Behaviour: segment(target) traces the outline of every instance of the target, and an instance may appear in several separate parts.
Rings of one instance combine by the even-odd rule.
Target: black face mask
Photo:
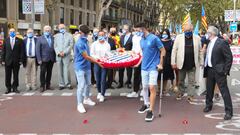
[[[116,35],[116,32],[112,32],[111,35],[114,36]]]

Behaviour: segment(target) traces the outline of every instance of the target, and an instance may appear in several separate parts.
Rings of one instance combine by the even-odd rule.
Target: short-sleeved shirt
[[[143,55],[142,63],[141,68],[141,69],[147,71],[157,70],[157,66],[160,62],[160,50],[163,46],[164,47],[162,43],[158,37],[153,34],[150,34],[146,36],[148,37],[144,37],[142,38],[140,43]]]
[[[91,70],[91,63],[81,55],[83,54],[81,53],[86,52],[89,56],[90,54],[90,49],[89,49],[87,37],[81,36],[83,37],[80,37],[74,47],[74,64],[75,70],[79,71],[80,70],[84,71]]]

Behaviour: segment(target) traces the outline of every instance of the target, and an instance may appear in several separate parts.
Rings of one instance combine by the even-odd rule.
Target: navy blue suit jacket
[[[54,40],[52,36],[51,37],[51,43],[50,47],[47,41],[47,40],[44,35],[40,37],[39,37],[37,41],[36,47],[36,51],[37,61],[40,62],[50,62],[48,61],[56,62],[56,54],[54,48]]]

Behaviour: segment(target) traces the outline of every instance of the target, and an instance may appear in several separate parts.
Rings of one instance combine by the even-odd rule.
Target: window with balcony
[[[59,2],[64,3],[65,0],[62,0]]]
[[[0,17],[3,18],[7,18],[7,7],[6,0],[0,0]]]
[[[71,0],[71,4],[73,7],[74,3],[74,0]]]
[[[72,8],[70,11],[70,24],[74,24],[74,10]]]
[[[93,0],[93,10],[96,11],[97,4],[96,0]]]
[[[79,24],[82,24],[82,18],[83,14],[80,10],[79,15]]]
[[[18,11],[19,13],[19,19],[21,20],[25,20],[25,14],[23,14],[22,5],[23,7],[22,2],[22,0],[17,0],[19,1],[18,6],[19,4],[18,8],[19,7]]]
[[[64,23],[64,8],[62,6],[60,9],[60,23]]]
[[[90,21],[90,13],[87,13],[87,24],[89,27]]]
[[[79,7],[82,8],[83,6],[83,0],[79,0]]]
[[[40,14],[36,14],[38,15],[35,15],[35,21],[39,21],[40,23],[41,19],[41,15]]]
[[[87,2],[87,9],[90,10],[90,0],[85,1]]]

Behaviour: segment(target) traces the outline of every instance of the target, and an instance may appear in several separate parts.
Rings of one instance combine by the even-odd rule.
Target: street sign
[[[234,21],[234,14],[234,10],[225,10],[224,17],[225,17],[225,21]],[[236,20],[235,18],[236,21],[240,21],[240,10],[236,10]]]
[[[230,26],[230,31],[233,32],[237,32],[237,23],[231,23]]]
[[[34,6],[35,14],[44,14],[44,9],[45,11],[44,6],[44,0],[34,0]],[[22,3],[22,8],[23,14],[30,14],[32,13],[31,0],[23,0]]]

